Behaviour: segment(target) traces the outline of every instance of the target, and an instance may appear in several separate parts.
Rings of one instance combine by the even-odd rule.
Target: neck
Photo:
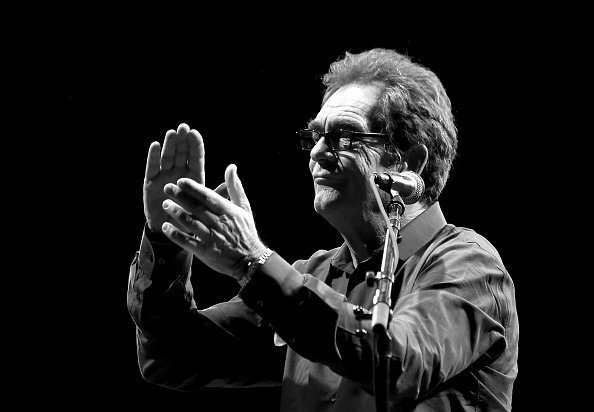
[[[401,218],[401,229],[413,220],[429,207],[425,204],[420,202],[416,202],[416,203],[406,206],[403,214]]]
[[[356,215],[346,216],[342,215],[335,218],[331,216],[325,216],[326,219],[342,236],[349,249],[355,265],[359,262],[368,258],[377,250],[382,246],[385,235],[386,226],[384,221],[378,213],[368,213],[364,212]]]
[[[354,265],[368,258],[376,251],[382,247],[385,239],[386,231],[386,222],[378,212],[373,212],[356,217],[345,219],[345,218],[330,222],[341,234],[350,251]],[[427,209],[427,205],[419,202],[411,205],[407,205],[401,219],[401,229]]]

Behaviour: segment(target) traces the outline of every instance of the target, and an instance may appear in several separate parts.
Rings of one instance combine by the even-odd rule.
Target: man
[[[345,244],[332,250],[320,250],[307,259],[290,264],[260,241],[248,200],[234,165],[226,167],[225,182],[212,191],[204,185],[204,147],[201,135],[184,124],[166,134],[163,149],[157,141],[149,147],[144,192],[146,226],[139,251],[131,267],[127,306],[137,326],[138,357],[143,377],[157,384],[188,391],[207,385],[246,385],[272,378],[253,366],[267,363],[275,346],[267,333],[273,328],[276,345],[287,344],[280,409],[284,411],[364,411],[376,409],[374,374],[377,365],[373,329],[368,315],[374,308],[374,289],[366,285],[366,273],[380,271],[388,225],[383,210],[391,199],[392,191],[377,191],[372,176],[385,173],[396,176],[408,171],[421,175],[426,187],[419,201],[405,206],[397,248],[399,259],[391,292],[392,313],[389,319],[389,410],[433,411],[464,410],[511,410],[512,386],[517,373],[518,327],[513,283],[493,245],[474,231],[447,224],[437,201],[446,182],[456,152],[457,140],[449,99],[435,74],[393,50],[376,49],[349,55],[334,63],[324,78],[326,88],[320,112],[299,135],[304,149],[311,150],[309,165],[315,188],[314,209],[342,235]],[[210,268],[234,278],[244,286],[234,299],[199,311],[193,299],[190,270],[193,255]]]

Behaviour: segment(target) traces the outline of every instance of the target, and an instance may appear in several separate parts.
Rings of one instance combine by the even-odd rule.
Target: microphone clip
[[[383,173],[379,174],[375,172],[373,174],[375,182],[380,189],[385,191],[389,193],[391,192],[393,181],[392,177],[387,173]]]
[[[397,192],[393,192],[391,199],[387,207],[388,213],[388,217],[391,225],[394,229],[399,236],[400,234],[401,222],[401,218],[404,212],[405,208],[405,204],[402,198]]]

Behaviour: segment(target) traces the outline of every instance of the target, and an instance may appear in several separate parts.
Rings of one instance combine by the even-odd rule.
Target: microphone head
[[[411,193],[404,197],[403,195],[402,199],[405,204],[411,204],[415,203],[420,199],[423,194],[425,189],[425,185],[423,179],[417,173],[410,171],[405,171],[399,174],[403,177],[406,177],[414,182],[414,189]]]

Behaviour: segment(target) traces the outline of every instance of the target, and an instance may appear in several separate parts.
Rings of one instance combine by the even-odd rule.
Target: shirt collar
[[[399,243],[399,256],[400,260],[405,261],[436,235],[447,223],[440,207],[439,202],[435,202],[403,228],[400,232],[402,239]],[[331,261],[331,265],[341,270],[351,273],[355,270],[352,261],[352,257],[345,241],[336,252]],[[382,250],[380,250],[366,260],[374,259],[372,258]]]
[[[435,202],[403,228],[400,232],[402,236],[402,240],[399,244],[399,254],[401,260],[406,260],[420,249],[424,245],[432,239],[447,223],[438,202]]]
[[[337,268],[350,274],[354,271],[354,266],[352,262],[352,256],[345,241],[340,248],[336,252],[331,261],[331,265]]]

